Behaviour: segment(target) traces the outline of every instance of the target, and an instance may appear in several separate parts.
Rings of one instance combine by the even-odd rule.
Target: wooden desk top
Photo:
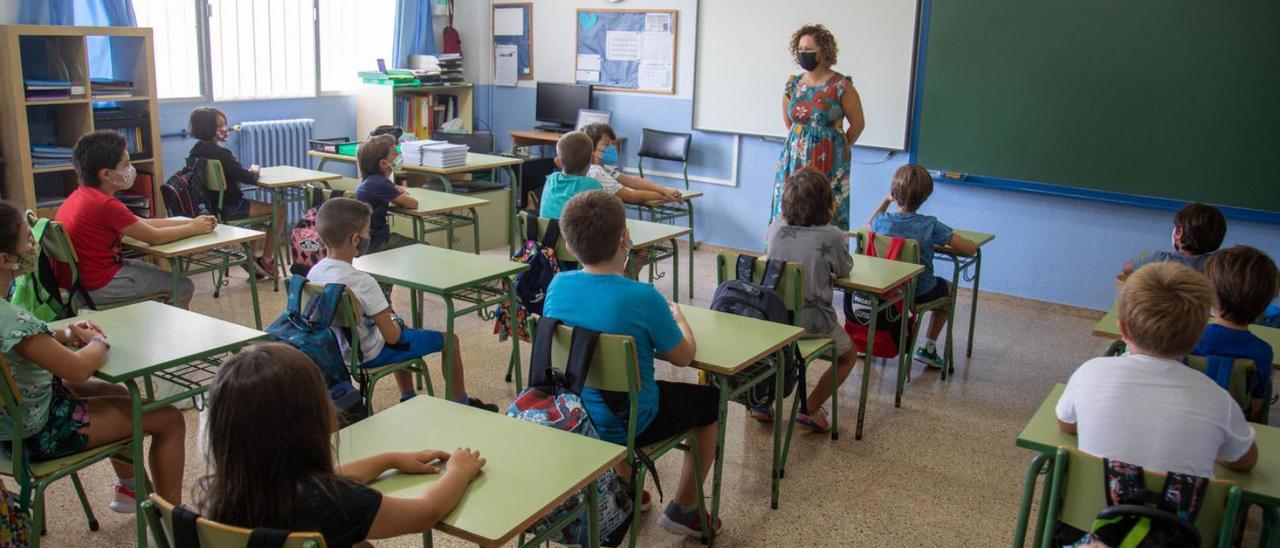
[[[848,276],[836,278],[832,281],[837,288],[848,289],[867,293],[882,294],[900,285],[924,271],[924,266],[917,264],[862,255],[855,255],[853,259],[853,269]]]
[[[419,217],[442,214],[454,211],[479,207],[489,204],[488,200],[476,198],[461,194],[449,193],[414,187],[406,187],[407,193],[415,198],[419,206],[413,210],[393,207],[392,211],[400,214]]]
[[[297,186],[310,182],[334,180],[343,177],[338,174],[301,168],[293,166],[272,166],[262,168],[256,186],[271,189],[283,188]]]
[[[722,374],[735,374],[766,356],[799,339],[805,331],[801,327],[777,323],[680,304],[680,308],[689,324],[696,344],[696,353],[692,366],[705,371]]]
[[[212,232],[183,239],[163,244],[151,245],[126,236],[122,240],[123,245],[142,253],[163,258],[171,258],[194,254],[222,247],[239,244],[249,241],[265,238],[266,234],[260,231],[221,224],[217,224]],[[186,219],[182,217],[170,217],[174,219]]]

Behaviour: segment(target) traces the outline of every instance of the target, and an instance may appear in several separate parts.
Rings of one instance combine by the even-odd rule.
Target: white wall
[[[0,24],[16,24],[19,16],[19,0],[0,0]]]

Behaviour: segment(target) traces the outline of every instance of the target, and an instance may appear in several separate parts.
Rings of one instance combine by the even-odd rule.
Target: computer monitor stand
[[[572,126],[556,124],[541,124],[533,126],[535,130],[546,131],[556,133],[565,133],[573,131],[573,127]]]

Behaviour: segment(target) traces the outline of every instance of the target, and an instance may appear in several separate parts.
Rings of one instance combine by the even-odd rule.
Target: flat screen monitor
[[[538,82],[536,89],[536,103],[535,118],[538,122],[552,126],[560,127],[567,131],[573,129],[578,118],[579,109],[591,109],[592,86],[567,83],[558,83]]]
[[[575,127],[576,130],[581,130],[584,126],[595,123],[611,124],[611,111],[604,111],[585,109],[580,109],[578,113],[577,120]]]

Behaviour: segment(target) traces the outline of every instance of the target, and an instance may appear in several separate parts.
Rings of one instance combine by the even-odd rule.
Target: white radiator
[[[310,160],[307,154],[309,141],[313,138],[314,119],[298,119],[266,120],[241,122],[238,126],[238,158],[243,165],[247,166],[255,164],[264,167],[285,165],[306,168],[310,168]],[[305,212],[303,203],[292,200],[287,203],[286,210],[287,226],[292,226]],[[269,201],[270,197],[262,193],[257,193],[260,200]]]

